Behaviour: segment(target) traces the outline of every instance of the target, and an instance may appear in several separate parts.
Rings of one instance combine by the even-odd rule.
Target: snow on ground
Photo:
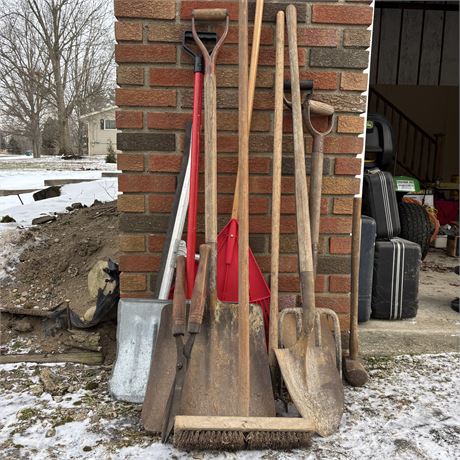
[[[39,170],[96,170],[104,170],[108,171],[115,170],[117,165],[105,162],[105,156],[84,157],[78,160],[64,160],[58,156],[43,156],[39,158],[35,158],[23,156],[18,156],[0,155],[0,170],[22,170],[26,169]]]
[[[61,376],[70,374],[72,369],[78,373],[61,396],[52,396],[40,389],[39,371],[45,367],[32,364],[0,365],[0,437],[0,458],[67,459],[161,459],[165,458],[240,459],[370,459],[374,460],[387,459],[458,459],[458,447],[460,443],[460,411],[458,395],[460,384],[460,354],[441,355],[405,356],[392,359],[371,359],[368,363],[371,379],[365,388],[345,388],[346,408],[340,431],[328,438],[314,438],[311,449],[283,452],[265,451],[226,453],[185,453],[161,444],[143,431],[139,423],[139,406],[112,401],[108,395],[106,381],[111,369],[73,365],[47,366]],[[91,386],[85,383],[85,379],[96,383]]]
[[[77,202],[88,206],[92,204],[96,199],[103,202],[117,200],[118,188],[117,178],[108,178],[99,180],[65,185],[61,187],[61,196],[38,201],[33,201],[32,193],[21,195],[24,205],[19,204],[12,207],[3,208],[2,203],[4,199],[9,197],[0,197],[0,213],[3,215],[8,215],[14,218],[19,225],[30,226],[33,219],[41,215],[66,212],[66,207]]]
[[[42,157],[37,159],[21,156],[0,156],[0,190],[26,190],[31,189],[38,190],[44,187],[44,181],[48,179],[101,179],[101,171],[116,171],[116,164],[105,163],[104,157],[87,157],[80,160],[63,160],[57,156]],[[91,193],[101,201],[107,201],[116,199],[116,190],[114,191],[113,185],[116,181],[112,179],[95,187],[90,186],[88,190],[83,182],[77,187],[63,186],[62,193],[75,198],[72,202],[76,202],[82,199],[89,199]],[[24,204],[35,203],[31,193],[20,194],[20,198],[16,195],[0,196],[0,216],[6,214],[13,215],[9,212],[10,208],[20,207]],[[62,212],[65,207],[58,211],[54,208],[59,200],[52,201],[45,200],[52,204],[49,210],[43,209],[48,206],[43,203],[34,206],[38,213],[34,217],[38,216],[42,212]],[[29,208],[18,215],[31,213],[33,208]],[[65,197],[66,207],[70,203]],[[87,190],[89,195],[82,198]],[[31,225],[26,222],[21,225]]]
[[[58,170],[40,170],[0,170],[0,190],[36,190],[44,188],[44,181],[52,179],[101,179],[101,171]],[[16,202],[20,203],[18,198],[15,195]]]

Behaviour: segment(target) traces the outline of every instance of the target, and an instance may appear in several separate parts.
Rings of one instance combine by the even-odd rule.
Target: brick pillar
[[[185,122],[191,117],[193,74],[192,61],[180,46],[184,30],[190,30],[191,11],[196,7],[227,7],[230,13],[231,23],[229,35],[217,62],[218,108],[219,231],[228,220],[231,210],[237,164],[237,106],[238,100],[237,1],[115,0],[117,80],[119,87],[116,92],[118,140],[118,166],[123,172],[119,179],[120,196],[118,202],[120,212],[121,288],[123,297],[151,297],[154,287],[183,150]],[[367,75],[362,73],[369,61],[370,32],[366,30],[372,21],[373,12],[369,1],[343,0],[339,2],[297,2],[299,29],[299,59],[302,79],[314,79],[316,98],[334,106],[338,115],[333,131],[325,140],[325,150],[319,271],[316,287],[318,306],[332,308],[340,315],[343,328],[348,328],[352,197],[359,191],[360,161],[355,156],[363,151],[363,139],[357,136],[364,131],[364,119],[358,115],[366,111],[366,98],[361,94],[367,89]],[[290,2],[266,2],[250,146],[250,244],[268,281],[270,268],[271,184],[274,64],[275,58],[274,39],[276,11]],[[280,277],[283,305],[295,304],[299,286],[297,271],[292,123],[290,114],[286,109],[283,160]],[[203,242],[203,179],[201,170],[200,183],[198,240]],[[306,136],[307,152],[311,152],[311,138]],[[251,1],[250,19],[255,6]],[[307,154],[307,173],[310,167]],[[286,77],[289,64],[286,59]]]

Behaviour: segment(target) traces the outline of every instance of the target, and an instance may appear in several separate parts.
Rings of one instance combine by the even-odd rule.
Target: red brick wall
[[[194,7],[227,7],[232,21],[229,35],[220,55],[217,68],[218,106],[219,231],[228,220],[231,208],[237,162],[237,61],[237,2],[141,0],[115,0],[116,30],[116,59],[118,66],[116,103],[119,107],[116,126],[123,131],[118,138],[118,164],[123,173],[119,179],[119,188],[123,195],[119,197],[121,260],[121,288],[123,297],[150,297],[154,288],[170,209],[182,156],[185,123],[191,116],[193,75],[191,59],[180,49],[183,30],[190,30],[190,14]],[[344,327],[348,324],[350,273],[350,241],[352,198],[359,190],[359,181],[354,176],[360,172],[360,162],[355,156],[363,150],[363,140],[357,136],[365,129],[359,114],[366,110],[366,100],[361,93],[367,88],[367,77],[362,70],[368,66],[369,27],[373,13],[368,1],[350,0],[338,2],[294,2],[298,10],[301,77],[315,80],[316,98],[334,105],[337,113],[334,129],[325,142],[325,152],[319,271],[316,287],[318,306],[330,307],[339,313]],[[271,187],[274,61],[274,20],[277,10],[286,6],[289,2],[266,2],[250,146],[250,244],[267,279],[270,265]],[[290,114],[286,109],[283,160],[280,277],[283,305],[294,304],[300,287],[297,272],[292,122]],[[203,197],[201,193],[198,238],[203,241]],[[311,150],[311,138],[306,135],[307,151]],[[253,15],[254,5],[251,1],[250,19]],[[286,77],[289,64],[286,59]]]

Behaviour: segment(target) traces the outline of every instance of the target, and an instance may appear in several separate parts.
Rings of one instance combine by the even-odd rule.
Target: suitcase
[[[376,233],[376,224],[373,218],[366,216],[362,216],[361,223],[360,261],[359,282],[358,320],[360,322],[365,322],[369,320],[371,315],[372,283],[373,275],[374,252]]]
[[[399,238],[394,238],[388,241],[376,241],[375,246],[372,297],[372,318],[381,319],[403,319],[416,317],[418,306],[419,271],[421,260],[421,250],[418,244]]]
[[[376,222],[377,239],[389,239],[398,236],[401,230],[398,207],[396,199],[396,194],[394,189],[393,178],[390,173],[381,171],[375,168],[365,172],[363,180],[363,203],[362,214],[372,217]]]

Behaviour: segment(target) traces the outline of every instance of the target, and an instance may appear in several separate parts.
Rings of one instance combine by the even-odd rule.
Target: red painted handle
[[[193,111],[192,124],[191,147],[191,164],[190,187],[188,216],[187,235],[187,262],[186,266],[187,278],[187,298],[191,298],[196,274],[195,254],[196,250],[196,236],[198,197],[199,164],[200,154],[200,138],[203,88],[203,74],[200,72],[196,72],[194,78],[194,90]]]

